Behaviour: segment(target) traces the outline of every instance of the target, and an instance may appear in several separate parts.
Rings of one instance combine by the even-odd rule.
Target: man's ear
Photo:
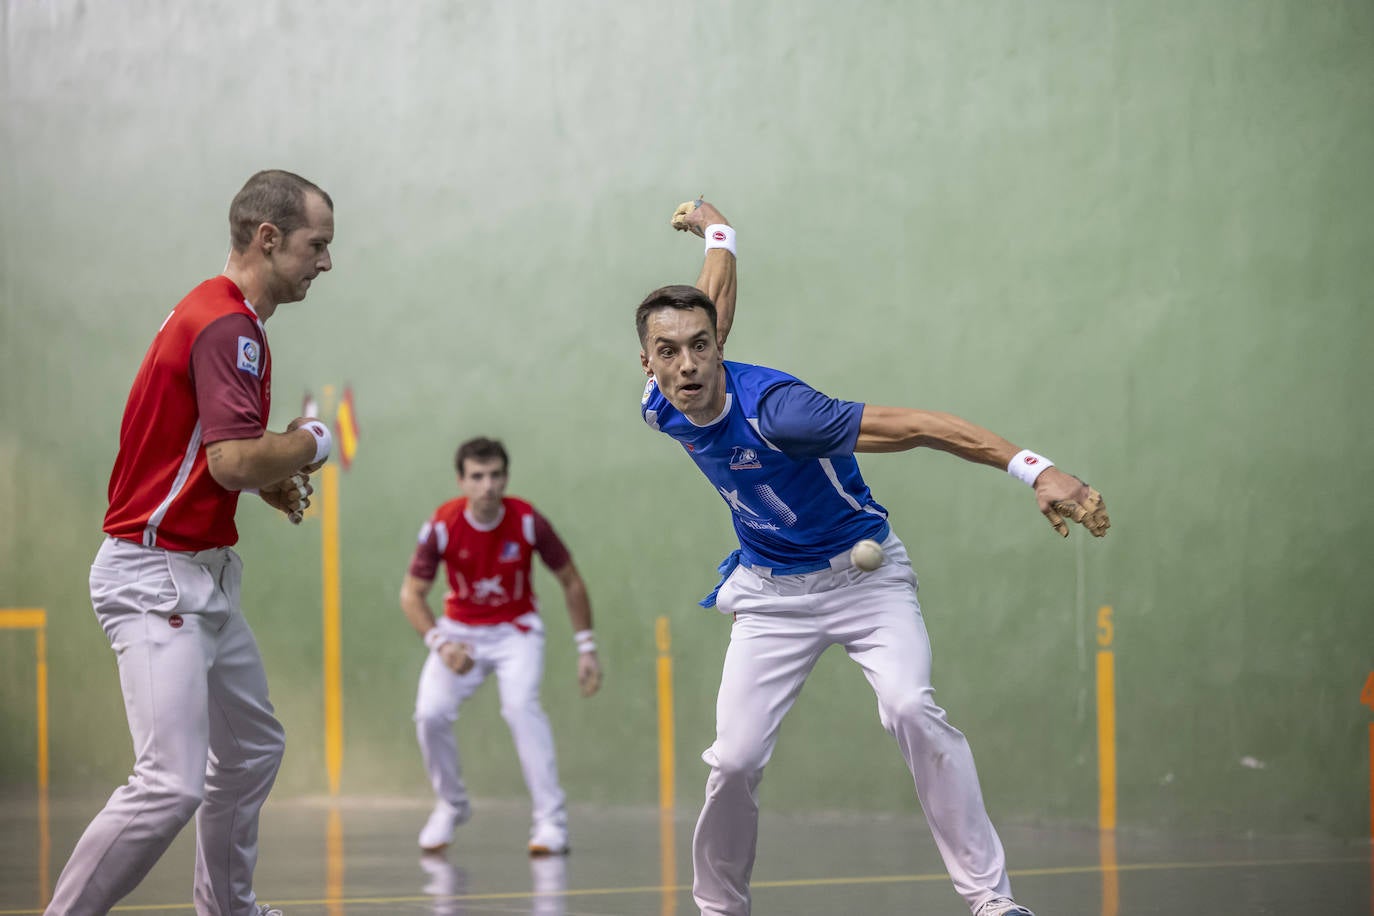
[[[269,222],[263,222],[257,228],[254,238],[256,243],[265,255],[271,255],[276,248],[280,246],[282,239],[281,233],[277,226]]]
[[[647,376],[652,377],[653,373],[649,366],[649,363],[647,353],[643,350],[641,350],[641,365]]]

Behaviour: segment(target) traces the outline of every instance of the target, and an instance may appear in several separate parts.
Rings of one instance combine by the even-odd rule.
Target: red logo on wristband
[[[723,241],[726,239],[726,235],[723,230],[717,230],[712,233],[713,240],[718,241]]]
[[[1028,465],[1033,465],[1038,463],[1038,459],[1033,456],[1027,456],[1022,460]]]

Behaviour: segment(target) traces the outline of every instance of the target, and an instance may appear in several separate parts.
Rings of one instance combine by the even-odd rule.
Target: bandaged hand
[[[310,497],[314,492],[307,474],[299,472],[278,482],[259,488],[259,495],[267,504],[280,511],[294,524],[300,524],[305,511],[310,505]]]
[[[597,654],[592,652],[579,653],[578,668],[578,681],[582,696],[589,697],[593,695],[598,691],[602,681],[602,673]]]
[[[691,232],[699,237],[704,237],[706,226],[727,222],[718,209],[710,203],[699,199],[684,202],[678,206],[670,220],[670,224],[675,230]]]
[[[469,645],[455,642],[445,642],[439,646],[437,653],[446,666],[456,674],[464,674],[471,670],[475,664]]]
[[[1083,481],[1052,466],[1042,472],[1036,480],[1034,486],[1040,510],[1061,537],[1068,537],[1069,531],[1067,520],[1083,525],[1093,537],[1103,537],[1111,525],[1102,495]]]

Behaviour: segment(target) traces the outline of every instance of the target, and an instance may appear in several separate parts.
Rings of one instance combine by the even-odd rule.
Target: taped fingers
[[[689,214],[693,212],[700,204],[699,200],[685,201],[677,207],[670,221],[672,228],[681,231],[690,231],[690,226],[687,220]]]
[[[1061,500],[1054,502],[1047,516],[1061,536],[1067,536],[1069,530],[1062,520],[1066,517],[1084,526],[1094,537],[1102,537],[1110,526],[1104,500],[1099,492],[1089,486],[1087,498],[1081,503],[1075,500]]]

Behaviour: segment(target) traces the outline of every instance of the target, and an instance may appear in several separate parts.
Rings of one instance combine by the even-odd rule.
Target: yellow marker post
[[[1116,916],[1119,906],[1118,868],[1115,831],[1117,824],[1117,786],[1114,653],[1112,649],[1114,634],[1111,606],[1099,607],[1097,619],[1098,628],[1097,679],[1096,683],[1098,751],[1100,852],[1102,867],[1102,916]]]
[[[322,502],[322,560],[325,757],[331,795],[339,794],[343,757],[343,719],[340,568],[339,555],[339,469],[330,463],[321,468]]]
[[[339,469],[332,459],[320,471],[320,504],[322,528],[321,560],[322,564],[322,606],[323,698],[325,761],[330,794],[335,797],[339,794],[343,759],[343,714],[339,513]],[[324,417],[329,418],[334,408],[334,387],[326,384],[323,388]]]
[[[1369,726],[1369,797],[1370,809],[1371,867],[1371,913],[1374,914],[1374,721]],[[1360,701],[1374,711],[1374,672],[1370,672],[1361,693]]]
[[[0,629],[31,629],[35,632],[37,764],[39,842],[38,847],[39,864],[38,873],[40,903],[44,908],[49,901],[51,849],[49,802],[49,787],[48,676],[46,656],[46,610],[34,608],[0,609]]]
[[[673,916],[676,912],[676,860],[674,827],[675,791],[674,717],[673,708],[671,643],[669,619],[665,616],[659,616],[655,625],[655,637],[657,648],[657,678],[659,758],[661,879],[662,893],[662,916]]]

